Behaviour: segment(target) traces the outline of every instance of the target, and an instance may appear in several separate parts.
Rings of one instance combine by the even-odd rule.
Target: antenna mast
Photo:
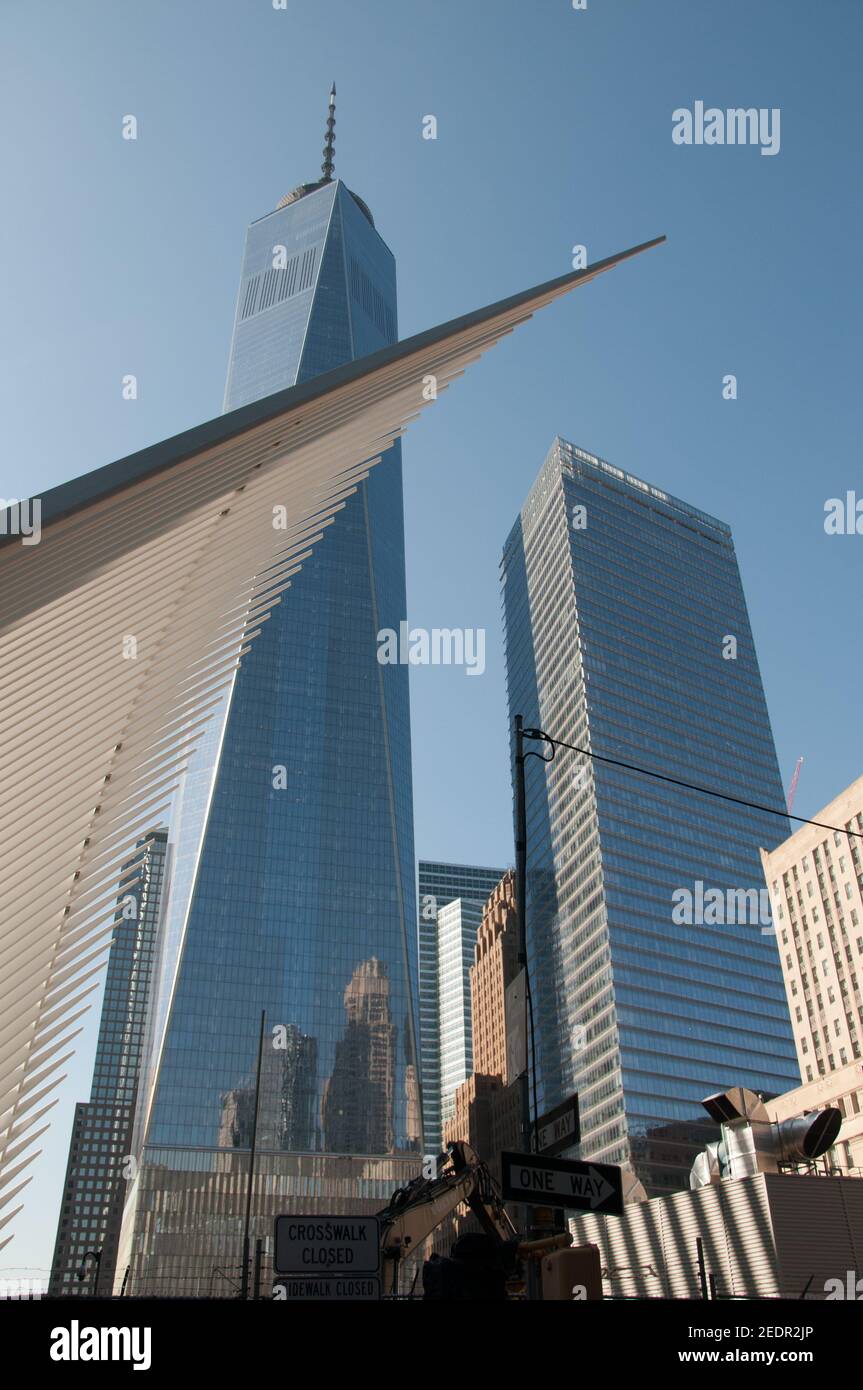
[[[323,149],[324,161],[321,167],[325,183],[332,181],[334,169],[335,141],[335,110],[336,88],[334,81],[329,96],[329,104],[325,144]]]

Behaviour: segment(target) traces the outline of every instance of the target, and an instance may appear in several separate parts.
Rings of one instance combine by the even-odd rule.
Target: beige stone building
[[[473,964],[470,969],[471,1014],[473,1045],[473,1074],[456,1090],[454,1113],[443,1129],[445,1143],[461,1138],[471,1143],[497,1176],[501,1149],[518,1148],[520,1110],[517,1088],[508,1085],[506,1051],[505,991],[517,972],[517,924],[514,874],[510,871],[505,874],[487,901],[477,935]]]
[[[474,1071],[487,1076],[497,1076],[507,1083],[506,1059],[505,991],[517,972],[517,922],[514,875],[510,870],[503,877],[487,901],[477,936],[474,962],[470,972],[472,1015]]]
[[[520,1100],[518,1087],[508,1084],[506,1054],[505,991],[518,971],[517,915],[515,905],[515,875],[508,870],[488,898],[477,933],[473,965],[469,968],[474,1072],[455,1091],[453,1113],[443,1126],[444,1143],[466,1140],[484,1160],[498,1183],[501,1177],[500,1155],[503,1150],[520,1148]],[[475,1219],[464,1208],[446,1222],[435,1232],[434,1249],[446,1254],[456,1236],[466,1231],[478,1229]]]
[[[487,1162],[491,1153],[492,1109],[504,1089],[501,1077],[474,1073],[456,1090],[454,1112],[444,1126],[444,1139],[445,1145],[460,1139],[467,1140]]]
[[[772,852],[761,851],[764,874],[771,895],[774,925],[797,1050],[801,1079],[805,1084],[832,1073],[863,1057],[863,775],[812,819],[837,827],[836,832],[807,823]]]
[[[815,825],[804,825],[772,852],[761,851],[764,874],[771,895],[774,925],[803,1085],[766,1104],[772,1119],[782,1119],[815,1108],[835,1104],[844,1114],[843,1126],[831,1156],[841,1168],[863,1168],[863,841],[863,779],[862,775],[812,819],[838,828],[834,831]]]

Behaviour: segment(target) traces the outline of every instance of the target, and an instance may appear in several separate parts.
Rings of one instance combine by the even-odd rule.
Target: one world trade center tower
[[[252,1236],[269,1237],[277,1213],[375,1211],[417,1168],[422,1141],[416,1048],[417,964],[408,677],[405,665],[379,665],[377,635],[406,617],[404,534],[400,447],[396,442],[339,512],[244,656],[226,704],[212,725],[183,789],[174,835],[175,863],[158,979],[151,1008],[148,1068],[141,1082],[136,1132],[137,1175],[128,1192],[118,1270],[131,1265],[131,1293],[208,1293],[214,1266],[236,1269],[240,1257],[261,1013],[267,1011],[259,1096]],[[227,412],[392,344],[397,338],[395,263],[365,203],[334,176],[335,93],[332,89],[321,180],[299,186],[247,231],[225,397]]]

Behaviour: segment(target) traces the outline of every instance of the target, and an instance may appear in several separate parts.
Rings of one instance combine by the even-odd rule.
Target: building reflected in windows
[[[386,965],[372,957],[357,967],[343,995],[347,1021],[343,1037],[336,1045],[333,1073],[324,1090],[322,1110],[325,1151],[341,1153],[390,1153],[394,1146],[393,1115],[395,1051],[398,1031],[391,1018],[389,980]]]
[[[320,1146],[320,1133],[315,1110],[317,1083],[317,1039],[305,1035],[294,1024],[266,1033],[262,1057],[257,1142],[261,1149],[316,1151]],[[222,1112],[218,1142],[220,1147],[250,1148],[254,1120],[255,1080],[253,1076],[247,1084],[233,1089],[222,1096]]]

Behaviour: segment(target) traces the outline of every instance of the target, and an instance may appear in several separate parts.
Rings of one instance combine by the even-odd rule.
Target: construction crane
[[[791,783],[787,794],[786,803],[787,812],[791,814],[798,784],[800,772],[804,759],[802,754],[797,760]]]

